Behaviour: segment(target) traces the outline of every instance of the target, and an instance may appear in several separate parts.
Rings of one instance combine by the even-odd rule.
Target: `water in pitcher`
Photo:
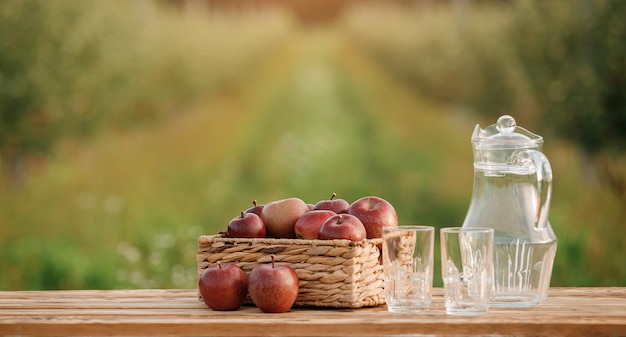
[[[536,187],[537,176],[531,171],[520,169],[515,172],[494,171],[492,166],[488,169],[475,165],[475,182],[474,197],[478,199],[473,201],[468,212],[464,226],[484,226],[494,228],[494,275],[491,305],[495,307],[528,307],[539,303],[546,299],[551,277],[557,242],[550,226],[536,226],[540,195]]]

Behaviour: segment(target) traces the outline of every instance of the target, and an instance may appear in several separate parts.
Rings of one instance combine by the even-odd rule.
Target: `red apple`
[[[322,200],[316,203],[314,209],[317,210],[330,210],[338,214],[343,213],[347,213],[350,205],[345,199],[335,199],[337,193],[333,193],[330,200]]]
[[[297,220],[309,210],[305,202],[298,198],[289,198],[275,201],[266,204],[263,209],[261,218],[266,226],[268,237],[279,238],[295,238],[294,226]]]
[[[329,218],[321,227],[318,234],[318,238],[323,240],[334,239],[344,239],[354,241],[360,241],[366,238],[366,229],[360,220],[356,217],[349,214],[339,214]]]
[[[227,236],[233,238],[262,238],[266,237],[266,227],[264,223],[260,217],[254,213],[246,213],[242,211],[240,216],[233,218],[229,223],[227,229]]]
[[[253,200],[252,203],[253,203],[253,207],[249,208],[244,212],[248,213],[252,213],[257,214],[260,218],[261,216],[263,207],[265,206],[263,205],[259,205],[257,202],[257,200]]]
[[[302,239],[317,239],[319,230],[323,223],[329,218],[337,214],[333,211],[327,210],[313,210],[306,213],[298,219],[294,227],[294,230],[297,238]]]
[[[257,307],[262,311],[268,313],[280,313],[288,311],[294,304],[299,291],[299,280],[297,275],[293,269],[287,265],[276,265],[272,255],[272,264],[262,264],[255,267],[250,273],[248,289],[252,300]]]
[[[241,268],[234,264],[218,264],[210,266],[203,272],[199,281],[199,291],[204,302],[209,308],[218,311],[227,311],[240,309],[245,299],[247,292],[247,280],[245,274]]]
[[[398,226],[398,217],[395,208],[387,201],[379,197],[373,196],[368,196],[359,199],[352,203],[348,211],[348,213],[357,217],[361,220],[367,232],[367,238],[369,239],[382,237],[382,227],[387,226]]]
[[[314,210],[315,205],[310,203],[307,203],[307,206],[309,210],[310,211]]]

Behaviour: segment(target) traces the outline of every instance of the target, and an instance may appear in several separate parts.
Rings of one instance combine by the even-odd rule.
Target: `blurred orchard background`
[[[150,288],[195,288],[197,236],[216,233],[256,198],[261,203],[297,195],[311,204],[335,193],[351,202],[365,195],[379,195],[396,206],[401,224],[461,225],[470,202],[473,179],[471,134],[476,123],[486,128],[502,114],[511,114],[520,125],[545,137],[544,149],[555,174],[550,220],[559,239],[552,286],[626,286],[626,16],[626,1],[529,1],[464,0],[436,1],[265,0],[109,0],[1,0],[0,13],[0,290]],[[436,272],[435,284],[442,284]]]

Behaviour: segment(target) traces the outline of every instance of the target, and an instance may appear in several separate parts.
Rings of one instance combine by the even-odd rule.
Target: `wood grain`
[[[273,336],[383,336],[421,334],[451,336],[511,335],[526,336],[626,336],[626,288],[551,288],[547,301],[538,306],[521,309],[493,309],[486,315],[467,318],[446,315],[443,305],[442,289],[434,289],[433,303],[429,311],[417,314],[395,314],[387,312],[385,305],[371,308],[345,309],[296,308],[284,314],[263,314],[256,307],[248,306],[233,312],[214,312],[197,300],[197,290],[124,290],[34,291],[0,292],[0,335],[88,335],[92,336],[113,335],[150,335]]]

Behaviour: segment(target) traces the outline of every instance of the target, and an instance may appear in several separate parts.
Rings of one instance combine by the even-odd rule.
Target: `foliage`
[[[555,1],[527,1],[502,4],[485,3],[468,6],[463,3],[452,3],[448,6],[421,6],[372,8],[365,6],[347,16],[346,23],[353,37],[388,69],[420,91],[453,106],[455,111],[470,112],[490,124],[501,114],[512,114],[520,124],[544,134],[569,140],[585,149],[596,165],[596,169],[618,195],[626,197],[626,176],[615,163],[624,152],[626,119],[626,28],[622,19],[626,14],[626,2],[609,0],[569,2]]]
[[[79,137],[91,135],[102,125],[119,128],[152,121],[236,82],[238,77],[251,67],[257,56],[270,51],[285,32],[286,21],[275,12],[263,14],[268,23],[260,30],[251,19],[244,14],[238,16],[235,30],[206,15],[192,15],[166,10],[157,2],[131,1],[25,0],[0,2],[0,70],[0,159],[9,182],[18,180],[24,164],[34,154],[47,154],[60,137]]]
[[[187,264],[194,259],[194,241],[200,232],[197,213],[206,214],[198,199],[184,188],[202,186],[207,171],[200,172],[193,166],[200,152],[214,165],[212,151],[225,139],[213,138],[208,143],[195,143],[199,134],[222,134],[224,115],[237,113],[211,102],[248,85],[249,73],[278,46],[283,45],[293,23],[287,14],[274,10],[260,10],[219,15],[206,12],[177,11],[162,7],[163,2],[141,1],[24,1],[0,1],[0,159],[9,182],[0,185],[0,252],[1,288],[35,289],[137,287],[189,287],[194,275]],[[83,148],[81,144],[99,144],[103,130],[111,139],[116,134],[151,134],[155,127],[178,125],[146,152],[142,139],[127,139],[97,149]],[[211,107],[202,113],[203,124],[187,116],[201,102]],[[34,170],[27,166],[36,158],[41,168]],[[187,147],[197,151],[190,159]],[[179,170],[182,161],[191,165]],[[164,159],[173,163],[174,167],[163,164]],[[20,185],[10,186],[18,178]]]
[[[626,25],[623,21],[626,11],[626,3],[620,1],[538,2],[520,3],[510,29],[511,44],[530,83],[536,103],[540,123],[549,123],[561,137],[573,140],[592,153],[604,148],[625,151],[626,135],[623,131],[626,125]]]
[[[459,4],[438,7],[386,7],[373,9],[366,7],[348,17],[347,21],[355,37],[388,67],[423,91],[444,101],[464,105],[491,120],[504,113],[520,116],[525,124],[542,128],[574,141],[593,152],[608,146],[623,151],[626,110],[625,91],[626,27],[622,19],[626,13],[626,4],[622,1],[582,1],[578,2],[524,1],[499,6],[489,5],[464,6]],[[380,30],[383,22],[391,26]],[[388,35],[395,35],[397,39],[388,39]]]

